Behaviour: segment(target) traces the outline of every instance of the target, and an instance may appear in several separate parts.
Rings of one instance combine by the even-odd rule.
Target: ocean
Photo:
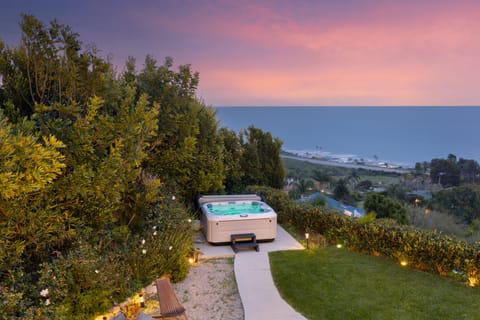
[[[252,125],[266,131],[283,141],[282,149],[300,154],[310,152],[341,160],[361,159],[411,167],[417,162],[429,161],[435,158],[445,158],[452,153],[458,158],[473,159],[480,163],[480,107],[215,107],[221,127],[226,127],[237,132]]]

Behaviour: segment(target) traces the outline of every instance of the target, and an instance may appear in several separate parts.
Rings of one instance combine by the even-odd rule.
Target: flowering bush
[[[189,213],[182,204],[166,197],[152,209],[140,230],[130,230],[126,225],[114,226],[108,231],[103,230],[102,234],[85,232],[72,246],[71,250],[65,253],[57,252],[50,262],[42,263],[35,274],[38,280],[32,281],[32,273],[27,273],[21,270],[10,272],[10,282],[0,285],[0,318],[47,319],[91,319],[93,315],[106,311],[161,275],[170,274],[174,282],[183,279],[188,271],[187,256],[192,252],[191,223]]]

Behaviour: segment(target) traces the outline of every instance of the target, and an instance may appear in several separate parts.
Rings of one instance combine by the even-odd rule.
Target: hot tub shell
[[[201,227],[207,241],[211,243],[230,243],[232,234],[254,233],[257,240],[274,240],[276,236],[277,226],[277,215],[273,209],[263,202],[260,196],[254,195],[224,195],[202,196],[197,200],[202,212],[201,219]],[[210,204],[214,205],[226,202],[244,202],[246,201],[254,201],[269,209],[268,211],[259,213],[246,213],[230,215],[216,215],[210,212],[208,206]]]

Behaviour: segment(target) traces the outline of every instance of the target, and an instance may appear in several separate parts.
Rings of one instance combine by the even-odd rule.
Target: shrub
[[[397,261],[407,260],[410,266],[436,274],[447,275],[459,274],[470,286],[480,286],[480,243],[472,244],[443,234],[435,230],[419,230],[409,226],[401,225],[395,220],[387,218],[370,221],[371,217],[364,218],[368,222],[356,220],[348,216],[336,214],[332,212],[309,206],[301,206],[285,203],[277,198],[280,194],[272,191],[264,190],[267,202],[282,205],[274,208],[279,215],[279,219],[293,225],[298,230],[307,230],[323,234],[330,243],[341,243],[347,246],[352,250],[370,254],[386,256]]]

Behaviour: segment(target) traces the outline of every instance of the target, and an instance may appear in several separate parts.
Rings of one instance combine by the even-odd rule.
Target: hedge
[[[265,200],[277,211],[279,223],[291,225],[301,232],[316,232],[325,236],[330,243],[340,243],[352,250],[373,255],[388,257],[418,269],[436,274],[455,277],[461,279],[471,286],[480,286],[480,242],[472,244],[444,234],[435,230],[419,230],[410,226],[398,225],[395,221],[388,219],[379,219],[368,223],[322,208],[305,205],[298,205],[289,200],[284,192],[261,187],[252,187],[251,191],[261,194]]]

